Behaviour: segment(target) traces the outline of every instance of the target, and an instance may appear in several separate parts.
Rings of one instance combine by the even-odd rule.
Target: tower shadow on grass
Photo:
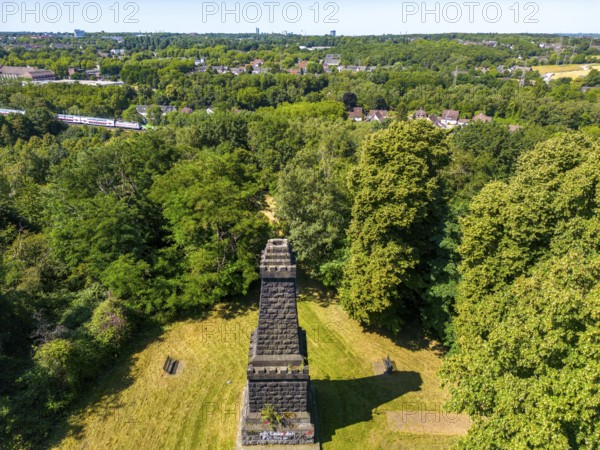
[[[311,383],[316,394],[318,429],[319,436],[322,444],[331,441],[337,430],[359,423],[372,420],[374,410],[380,406],[396,399],[409,392],[420,391],[423,380],[418,372],[406,371],[357,379],[345,380],[313,380]]]

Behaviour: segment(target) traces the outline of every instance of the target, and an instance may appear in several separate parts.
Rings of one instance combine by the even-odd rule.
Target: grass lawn
[[[254,302],[250,308],[220,308],[208,318],[174,323],[159,333],[148,332],[137,349],[107,372],[85,396],[80,409],[59,426],[50,444],[55,449],[234,449],[251,332],[257,323],[257,308]],[[457,437],[440,434],[412,434],[400,432],[385,412],[411,411],[412,420],[441,422],[445,417],[441,407],[449,396],[441,387],[436,373],[441,363],[439,356],[415,329],[407,331],[399,343],[380,335],[365,332],[346,316],[340,306],[325,298],[326,292],[301,280],[302,297],[299,306],[300,323],[307,333],[311,375],[317,395],[319,432],[324,450],[373,449],[430,449],[447,448]],[[394,375],[375,375],[373,364],[389,355],[398,369]],[[168,376],[161,369],[167,354],[182,361],[181,371],[176,376]]]

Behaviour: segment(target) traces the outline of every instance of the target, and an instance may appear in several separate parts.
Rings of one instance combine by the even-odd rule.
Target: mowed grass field
[[[584,64],[566,64],[564,65],[554,65],[534,66],[532,69],[538,71],[542,76],[548,73],[552,73],[554,74],[553,78],[578,78],[587,76],[592,68],[599,69],[600,71],[600,65]]]
[[[221,307],[207,318],[177,322],[158,332],[149,332],[142,340],[140,347],[109,370],[85,396],[80,409],[59,426],[49,446],[60,449],[234,449],[248,357],[249,337],[258,320],[257,301],[250,306]],[[413,434],[400,432],[393,421],[389,421],[386,412],[410,411],[412,422],[439,422],[444,420],[443,405],[449,396],[440,386],[437,372],[441,364],[439,354],[415,330],[407,331],[399,342],[378,334],[368,333],[347,317],[339,305],[326,298],[323,291],[302,281],[298,308],[301,325],[307,332],[310,370],[317,399],[319,433],[323,450],[374,449],[447,449],[458,437],[439,434]],[[398,371],[391,375],[377,375],[373,365],[389,355]],[[167,355],[181,360],[181,369],[175,377],[165,374],[161,368]],[[259,298],[256,290],[251,296]]]

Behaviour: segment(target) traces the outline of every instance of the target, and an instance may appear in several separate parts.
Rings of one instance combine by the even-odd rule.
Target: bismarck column
[[[307,362],[306,337],[305,332],[299,327],[296,300],[296,266],[288,241],[284,239],[270,240],[262,254],[260,270],[261,276],[261,290],[258,328],[252,334],[251,339],[247,377],[248,381],[245,394],[242,423],[241,438],[243,446],[276,444],[283,445],[313,444],[315,440],[315,429],[310,412],[310,380]],[[278,423],[266,423],[261,414],[266,405],[272,405],[282,420]]]

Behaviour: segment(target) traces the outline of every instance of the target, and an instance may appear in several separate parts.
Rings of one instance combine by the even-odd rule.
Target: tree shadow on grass
[[[253,282],[246,294],[234,296],[221,303],[215,307],[215,312],[218,317],[227,320],[231,320],[257,310],[259,306],[259,302],[261,285],[260,281]]]
[[[326,287],[319,281],[309,276],[306,271],[299,267],[297,271],[297,288],[300,295],[297,300],[300,302],[308,301],[313,302],[323,307],[327,307],[338,301],[335,290]]]
[[[134,342],[127,346],[119,357],[113,360],[109,364],[101,373],[99,377],[88,382],[82,389],[83,394],[61,419],[56,423],[50,436],[45,443],[44,448],[53,448],[69,436],[77,440],[82,440],[85,427],[93,427],[94,423],[84,425],[76,419],[88,409],[95,410],[98,414],[99,420],[112,414],[124,405],[118,399],[118,394],[133,384],[134,380],[131,373],[131,369],[134,365],[136,356],[152,343],[163,341],[164,328],[154,323],[151,327],[136,335]],[[125,423],[134,419],[122,415],[119,420]],[[157,361],[157,365],[161,365],[163,361]]]
[[[322,443],[331,441],[337,430],[362,422],[367,422],[373,419],[374,410],[382,405],[394,400],[409,392],[419,391],[423,382],[419,373],[410,371],[402,371],[388,374],[349,380],[315,380],[311,382],[316,393],[318,432]]]
[[[411,351],[429,350],[440,356],[444,355],[448,351],[442,344],[431,338],[426,335],[418,318],[416,318],[404,325],[400,333],[396,336],[390,332],[380,329],[369,329],[368,331],[376,333],[389,339],[396,345]]]

